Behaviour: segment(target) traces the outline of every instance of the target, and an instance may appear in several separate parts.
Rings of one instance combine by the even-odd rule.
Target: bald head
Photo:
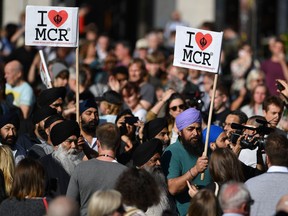
[[[73,200],[67,197],[63,196],[59,196],[50,203],[49,206],[46,216],[79,216],[79,205]]]
[[[22,65],[19,61],[15,60],[14,60],[12,61],[11,61],[6,64],[4,69],[6,82],[12,86],[17,86],[21,84],[23,77],[23,69]]]
[[[243,183],[234,182],[231,182],[224,184],[221,188],[219,196],[219,201],[221,206],[224,213],[232,212],[235,210],[239,210],[239,211],[243,208],[243,204],[244,204],[248,203],[251,199],[250,193],[246,187]]]

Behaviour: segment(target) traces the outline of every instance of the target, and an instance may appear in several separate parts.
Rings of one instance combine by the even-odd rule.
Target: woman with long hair
[[[191,200],[188,212],[188,216],[218,216],[222,215],[221,212],[221,208],[217,198],[211,190],[205,189],[203,189],[199,191]]]
[[[246,114],[248,118],[252,116],[259,115],[263,116],[263,105],[262,105],[265,99],[268,95],[269,94],[268,89],[265,84],[259,84],[252,90],[250,103],[242,107],[241,108],[240,110]]]
[[[178,135],[178,130],[176,126],[175,120],[177,116],[187,108],[187,105],[184,98],[183,97],[180,93],[174,92],[167,101],[166,109],[165,110],[165,117],[167,118],[168,124],[168,128],[170,140],[170,144],[172,144],[177,141]]]
[[[210,174],[214,182],[211,183],[206,186],[206,189],[209,189],[213,191],[216,196],[218,196],[219,191],[222,185],[230,181],[243,182],[244,182],[244,178],[243,169],[241,165],[241,163],[238,159],[235,153],[229,148],[216,148],[211,155],[209,162],[209,168]],[[187,182],[189,189],[189,196],[194,197],[198,192],[197,188],[193,185],[192,184],[191,186],[189,182]]]
[[[176,140],[178,136],[178,130],[176,126],[175,121],[176,117],[187,108],[187,105],[184,98],[180,93],[176,92],[172,89],[168,89],[168,90],[164,92],[162,97],[151,109],[147,114],[146,116],[147,120],[147,122],[152,120],[156,118],[161,110],[165,107],[165,118],[167,119],[168,125],[168,130],[169,134],[170,142],[169,144],[173,144]]]
[[[12,189],[10,197],[3,201],[0,206],[0,215],[7,215],[38,216],[43,216],[46,212],[48,206],[46,198],[43,197],[44,193],[45,185],[45,173],[44,169],[41,164],[37,161],[33,159],[29,158],[25,158],[20,161],[16,167]]]
[[[0,148],[0,159],[1,163],[0,164],[0,168],[3,174],[5,186],[5,190],[6,196],[10,196],[11,194],[12,186],[14,175],[15,166],[15,162],[12,151],[11,150],[9,146],[5,145],[1,145]]]

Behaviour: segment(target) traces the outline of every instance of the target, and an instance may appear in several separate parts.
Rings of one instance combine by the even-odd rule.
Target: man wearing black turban
[[[9,146],[13,152],[16,164],[22,159],[26,156],[26,152],[23,146],[20,145],[17,141],[18,136],[17,132],[19,128],[20,122],[17,112],[10,110],[4,115],[0,116],[0,138],[1,144]]]
[[[160,159],[162,152],[163,145],[163,141],[156,138],[153,138],[143,143],[137,147],[133,154],[133,165],[140,169],[144,169],[150,173],[151,173],[153,177],[159,185],[160,193],[160,203],[151,207],[150,206],[144,214],[148,216],[157,215],[162,215],[163,211],[168,209],[172,211],[176,214],[176,210],[173,204],[172,200],[169,200],[168,189],[165,177],[160,165]]]
[[[80,122],[81,134],[83,136],[85,143],[85,152],[89,159],[92,157],[96,157],[97,155],[97,151],[98,151],[96,143],[97,138],[96,137],[96,127],[98,126],[99,122],[98,107],[94,99],[89,99],[82,101],[79,105]]]
[[[46,89],[42,91],[39,95],[37,99],[37,103],[38,107],[43,108],[41,107],[50,106],[51,108],[55,108],[58,112],[58,113],[62,113],[63,111],[63,104],[66,93],[66,88],[64,87],[53,87],[55,88]]]
[[[78,123],[74,121],[70,120],[65,120],[53,126],[50,132],[51,141],[55,148],[54,152],[48,155],[41,158],[40,160],[46,172],[46,191],[50,196],[54,197],[60,195],[65,195],[66,193],[70,178],[71,175],[75,168],[82,160],[84,156],[81,145],[79,145],[78,139],[80,135],[80,129]]]
[[[53,152],[54,149],[52,144],[50,140],[48,140],[48,134],[45,132],[44,123],[49,117],[56,114],[57,110],[47,105],[40,109],[40,108],[36,109],[32,117],[32,120],[35,126],[34,132],[35,138],[31,138],[31,139],[34,144],[29,150],[27,154],[27,156],[35,159],[38,159],[49,154]]]
[[[152,139],[155,138],[160,139],[163,143],[164,150],[168,145],[169,145],[170,141],[168,129],[168,123],[166,119],[164,118],[156,118],[146,123],[145,124],[143,130],[143,141],[147,141]]]

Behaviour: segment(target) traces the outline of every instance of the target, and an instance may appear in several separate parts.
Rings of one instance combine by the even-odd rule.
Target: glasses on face
[[[75,143],[73,144],[77,144],[78,143],[78,139],[68,139],[64,141],[70,144]]]
[[[168,108],[172,110],[172,111],[176,111],[177,109],[178,108],[182,110],[183,110],[187,107],[183,104],[177,106],[175,106]]]
[[[51,106],[56,107],[62,107],[63,104],[61,103],[54,103],[56,104],[52,104]]]
[[[222,123],[222,127],[224,128],[225,126],[230,127],[231,127],[232,123],[224,123],[226,122]]]

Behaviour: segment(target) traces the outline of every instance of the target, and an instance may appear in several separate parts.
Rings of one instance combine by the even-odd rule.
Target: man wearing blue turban
[[[202,136],[201,125],[201,115],[200,111],[194,108],[190,108],[176,116],[176,124],[179,136],[175,143],[167,147],[161,159],[161,164],[165,175],[166,175],[168,183],[168,189],[171,195],[174,196],[178,213],[182,216],[186,215],[189,207],[190,199],[188,192],[187,181],[200,187],[203,187],[212,181],[208,169],[208,158],[202,155],[204,149],[204,145],[201,141]],[[201,173],[205,172],[205,178],[201,181]]]

